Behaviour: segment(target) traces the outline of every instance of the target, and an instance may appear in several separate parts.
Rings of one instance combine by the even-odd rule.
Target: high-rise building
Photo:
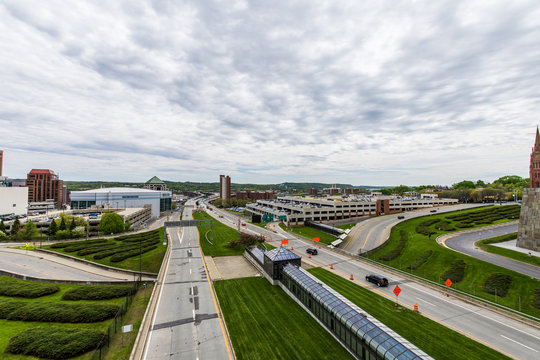
[[[220,192],[220,198],[224,200],[230,200],[231,196],[231,181],[230,176],[226,175],[220,175],[220,189],[219,194]]]
[[[28,202],[44,202],[48,200],[54,200],[57,208],[62,208],[64,203],[63,192],[63,181],[58,179],[58,177],[52,170],[46,169],[33,169],[27,174],[26,185],[28,188]]]
[[[0,150],[0,177],[2,176],[3,172],[3,150]]]
[[[533,147],[530,158],[530,188],[540,188],[540,134],[537,126],[537,129],[534,147]]]

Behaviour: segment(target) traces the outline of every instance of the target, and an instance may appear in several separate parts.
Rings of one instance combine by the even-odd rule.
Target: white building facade
[[[70,195],[70,204],[72,210],[89,208],[93,206],[105,208],[142,208],[146,205],[151,206],[152,210],[152,217],[159,217],[162,211],[171,211],[172,192],[168,191],[158,191],[136,188],[104,188],[84,191],[72,191]]]
[[[28,207],[28,187],[0,187],[0,217],[5,217],[9,216],[26,215]]]

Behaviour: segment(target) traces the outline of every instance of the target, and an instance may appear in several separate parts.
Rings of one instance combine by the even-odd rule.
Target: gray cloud
[[[236,182],[326,181],[359,184],[389,184],[452,183],[466,178],[487,180],[512,173],[527,177],[528,157],[538,119],[540,85],[540,52],[536,44],[540,34],[540,6],[531,0],[518,3],[473,1],[348,3],[343,1],[270,3],[251,1],[147,1],[115,3],[80,1],[67,8],[62,1],[39,2],[7,0],[0,5],[0,80],[5,86],[0,89],[0,144],[6,152],[5,173],[22,178],[30,168],[47,164],[68,179],[144,180],[163,171],[170,180],[214,181],[218,173],[230,173]],[[82,171],[80,164],[87,161],[92,171]]]

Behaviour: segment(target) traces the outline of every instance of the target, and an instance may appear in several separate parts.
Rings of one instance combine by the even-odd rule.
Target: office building
[[[245,198],[252,200],[269,199],[273,199],[275,195],[275,191],[270,190],[266,191],[255,191],[247,190],[245,191],[239,191],[235,192],[235,195],[236,199],[247,199]]]
[[[14,216],[25,215],[27,214],[28,202],[28,187],[0,187],[0,218],[10,217]]]
[[[28,203],[37,202],[46,202],[49,200],[54,200],[57,208],[62,208],[64,204],[63,189],[63,181],[58,179],[58,177],[52,170],[46,169],[33,169],[27,174],[26,185],[28,188]]]
[[[3,150],[0,150],[0,177],[4,176],[3,175]]]
[[[231,181],[230,176],[226,175],[220,175],[220,188],[219,192],[220,196],[221,199],[229,201],[231,197]]]
[[[154,176],[144,184],[144,188],[149,190],[162,191],[168,191],[167,185],[160,179],[156,176]]]

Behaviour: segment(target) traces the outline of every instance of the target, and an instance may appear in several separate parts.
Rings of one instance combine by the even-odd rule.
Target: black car
[[[431,213],[437,212],[437,210],[435,209],[430,210]]]
[[[401,215],[396,218],[400,219],[404,219],[406,217],[402,215]]]
[[[307,248],[306,251],[306,253],[314,255],[317,255],[318,253],[317,249],[313,248]]]
[[[371,274],[366,276],[366,281],[371,282],[375,284],[379,287],[383,287],[388,286],[388,279],[382,276],[382,275]]]

